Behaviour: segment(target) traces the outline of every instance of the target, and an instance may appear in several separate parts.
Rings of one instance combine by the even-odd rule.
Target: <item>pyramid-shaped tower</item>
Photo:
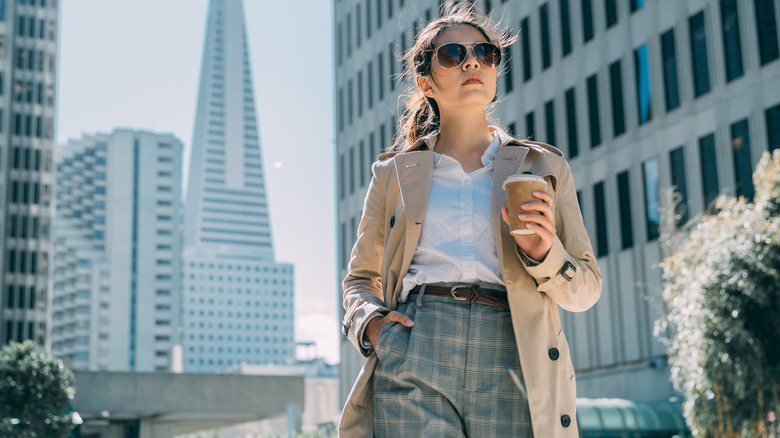
[[[273,247],[253,89],[251,67],[246,36],[243,4],[241,0],[212,0],[209,7],[202,63],[196,116],[193,134],[187,195],[184,244],[186,253],[191,251],[239,254],[255,259],[273,260]]]
[[[242,0],[210,0],[188,177],[184,227],[184,249],[181,334],[183,369],[187,371],[220,371],[240,363],[279,364],[287,362],[294,353],[293,265],[275,262],[252,80]]]

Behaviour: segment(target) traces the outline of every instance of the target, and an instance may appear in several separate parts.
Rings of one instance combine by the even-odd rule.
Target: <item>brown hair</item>
[[[472,2],[459,2],[455,0],[447,0],[441,7],[441,17],[431,21],[418,33],[411,48],[401,55],[401,61],[405,68],[400,78],[407,83],[407,89],[400,97],[399,101],[405,102],[404,109],[401,115],[398,130],[395,134],[393,143],[378,159],[384,159],[411,148],[418,139],[439,129],[439,110],[435,100],[424,95],[417,85],[417,77],[431,74],[431,64],[437,38],[446,30],[457,25],[470,25],[480,31],[488,41],[502,48],[510,45],[518,39],[507,30],[501,28],[486,15],[477,11]],[[491,103],[486,110],[489,116],[492,111],[493,103]]]

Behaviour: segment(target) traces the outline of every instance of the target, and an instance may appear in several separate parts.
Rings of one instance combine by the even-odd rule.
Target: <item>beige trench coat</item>
[[[561,152],[549,145],[516,139],[496,128],[501,144],[496,154],[492,190],[492,216],[498,255],[507,289],[514,330],[527,392],[534,436],[539,438],[578,437],[575,418],[576,384],[568,345],[561,328],[557,305],[569,311],[583,311],[594,305],[601,293],[602,279],[580,212],[570,169]],[[395,309],[402,290],[402,281],[407,271],[420,236],[423,218],[426,210],[433,169],[433,135],[419,139],[412,150],[375,163],[356,239],[344,284],[343,304],[346,310],[342,330],[367,359],[344,406],[339,426],[340,437],[373,437],[372,406],[372,376],[377,360],[375,352],[364,350],[358,338],[358,332],[374,309]],[[513,238],[502,219],[500,210],[505,203],[505,193],[501,186],[507,176],[526,171],[543,176],[548,184],[547,192],[552,196],[557,235],[548,256],[538,266],[525,266]]]

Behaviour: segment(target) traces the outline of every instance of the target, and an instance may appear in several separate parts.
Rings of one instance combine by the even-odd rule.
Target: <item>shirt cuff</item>
[[[529,257],[523,250],[518,247],[517,246],[517,251],[523,263],[527,266],[537,266],[542,263],[541,261],[537,261]]]
[[[369,322],[376,317],[382,317],[388,313],[385,311],[376,310],[371,313],[365,318],[363,326],[359,327],[358,334],[358,339],[360,339],[361,346],[366,350],[370,351],[373,347],[373,346],[365,333],[365,331]]]

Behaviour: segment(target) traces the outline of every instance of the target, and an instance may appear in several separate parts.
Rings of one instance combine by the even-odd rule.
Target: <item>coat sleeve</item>
[[[352,250],[346,276],[343,282],[343,304],[345,315],[342,324],[342,331],[364,357],[370,355],[373,350],[364,348],[360,337],[368,320],[379,311],[383,312],[387,310],[384,303],[381,276],[381,265],[384,249],[386,195],[390,173],[387,168],[382,169],[381,162],[375,162],[372,166],[372,176],[365,199],[356,242]]]
[[[556,235],[552,246],[547,256],[540,264],[534,265],[527,263],[520,257],[528,273],[536,280],[538,292],[543,292],[557,304],[569,311],[584,311],[593,306],[600,297],[602,286],[602,278],[581,214],[571,171],[568,163],[561,158],[555,209]]]

